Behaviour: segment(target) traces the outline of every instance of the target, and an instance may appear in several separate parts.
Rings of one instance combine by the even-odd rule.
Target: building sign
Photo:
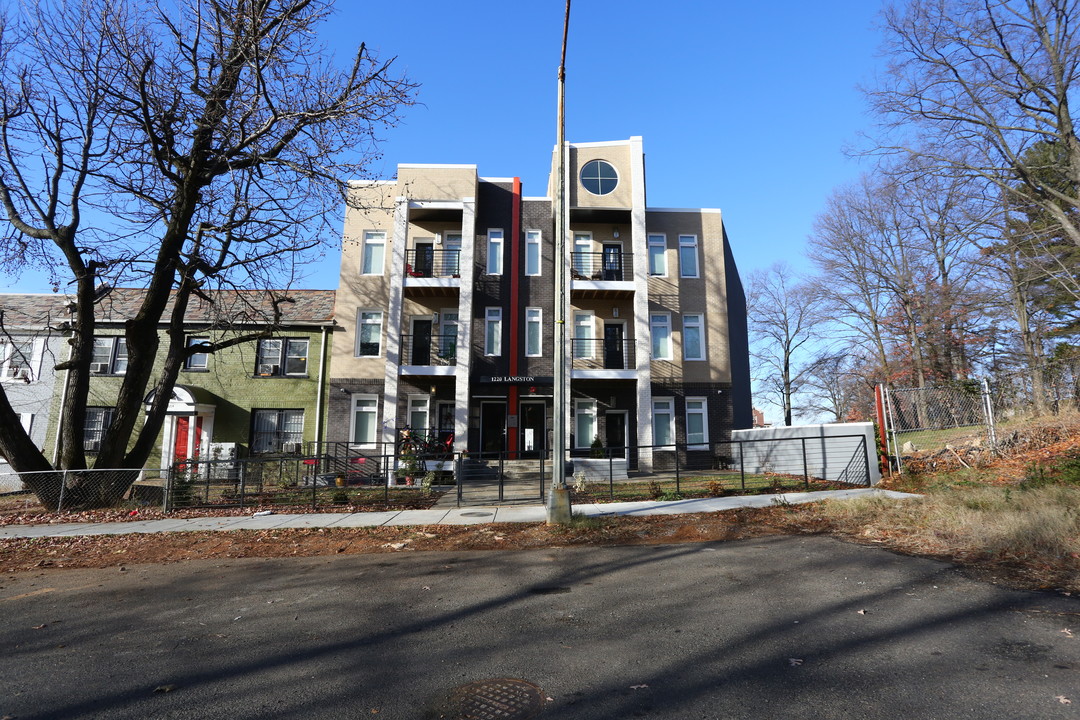
[[[553,385],[553,377],[549,376],[526,376],[521,375],[517,376],[479,376],[478,380],[482,383],[502,383],[532,385]]]

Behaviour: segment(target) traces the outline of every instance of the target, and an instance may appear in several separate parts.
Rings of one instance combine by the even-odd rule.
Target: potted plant
[[[400,455],[400,462],[397,471],[397,476],[404,479],[405,484],[409,486],[414,485],[415,479],[420,473],[421,469],[419,459],[414,449],[408,448]]]

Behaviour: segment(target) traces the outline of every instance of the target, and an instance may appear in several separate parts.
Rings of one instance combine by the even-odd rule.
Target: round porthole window
[[[580,173],[581,184],[589,192],[596,195],[605,195],[611,193],[616,187],[618,183],[618,176],[614,167],[608,162],[601,160],[592,160],[585,164]]]

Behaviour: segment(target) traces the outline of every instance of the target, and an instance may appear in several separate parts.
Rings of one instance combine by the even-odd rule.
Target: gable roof
[[[325,325],[333,323],[335,290],[217,290],[206,294],[206,298],[192,297],[185,315],[185,322],[194,325],[263,325],[272,322],[274,302],[278,303],[282,325]],[[7,329],[38,329],[69,321],[73,294],[0,294],[0,318]],[[122,323],[138,312],[146,291],[135,288],[114,288],[103,293],[95,308],[97,322],[108,324]],[[171,297],[162,317],[167,320],[174,306]]]

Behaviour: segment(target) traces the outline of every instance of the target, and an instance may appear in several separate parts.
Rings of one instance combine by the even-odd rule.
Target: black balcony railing
[[[633,279],[633,272],[632,253],[606,251],[601,253],[583,252],[573,252],[571,259],[572,278],[576,280],[620,281]]]
[[[633,339],[621,337],[612,337],[603,339],[572,339],[573,369],[636,369],[636,362]]]
[[[456,335],[433,335],[425,333],[424,334],[402,335],[402,355],[401,364],[419,366],[444,366],[456,364],[456,357],[457,339]]]
[[[428,278],[453,278],[460,277],[460,250],[456,249],[448,250],[436,250],[430,247],[423,247],[415,249],[407,249],[405,260],[405,277]]]

